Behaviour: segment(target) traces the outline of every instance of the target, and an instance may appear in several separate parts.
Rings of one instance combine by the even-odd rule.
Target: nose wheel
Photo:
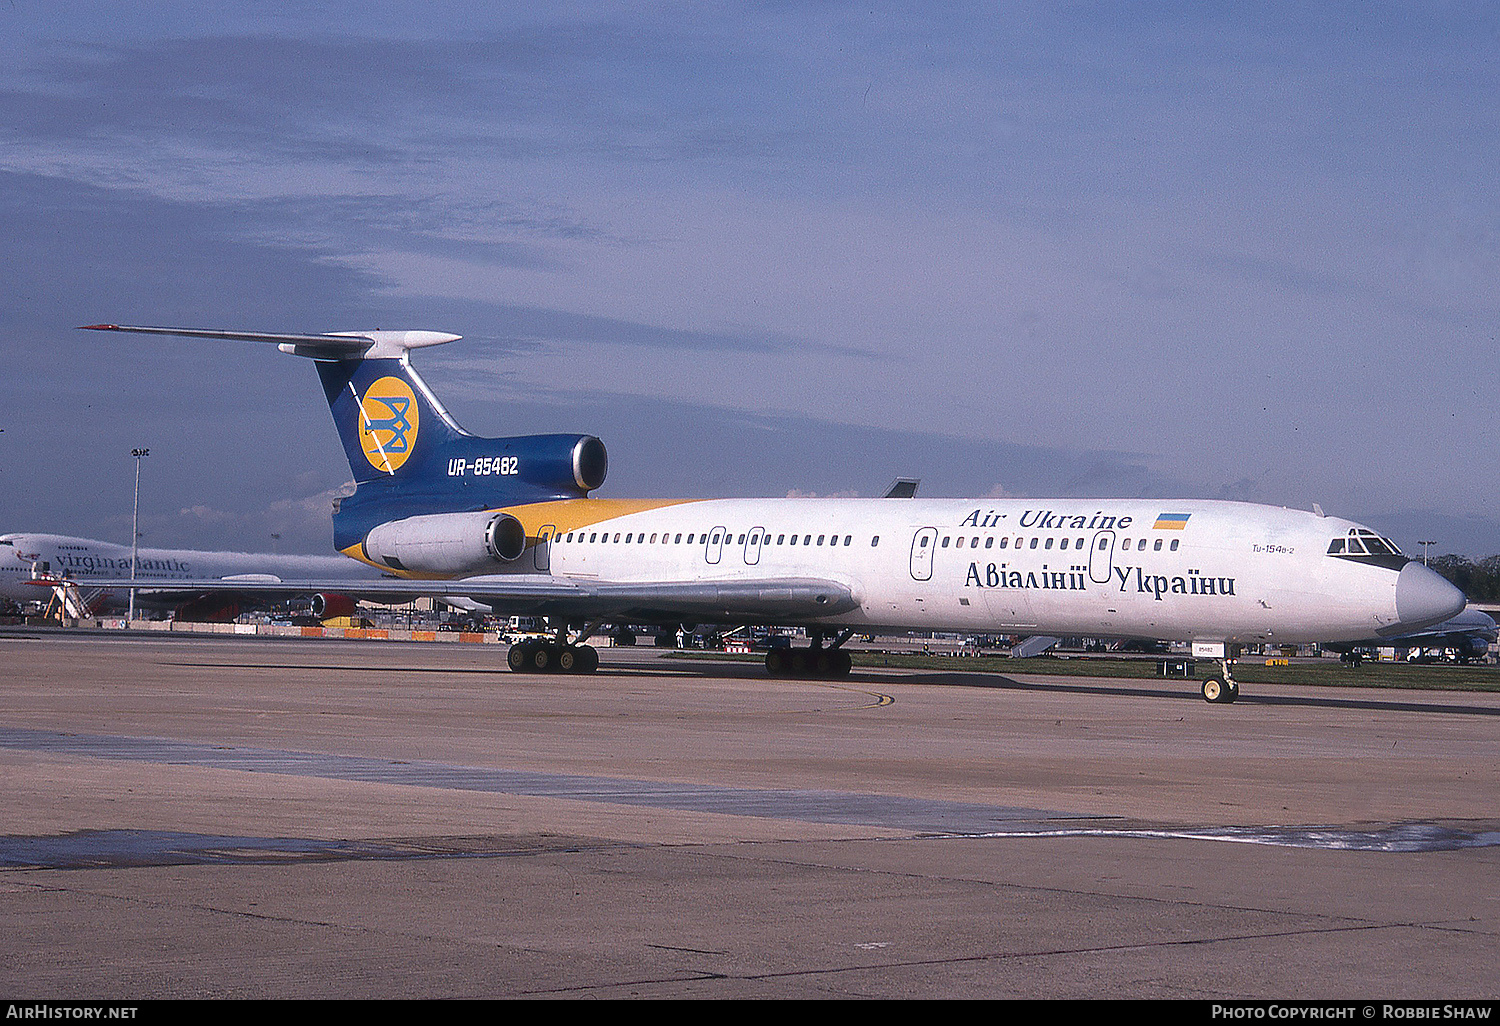
[[[1222,675],[1211,676],[1203,682],[1201,692],[1205,701],[1217,704],[1231,704],[1238,698],[1239,686],[1233,679],[1231,673],[1232,660],[1226,658],[1220,661]]]

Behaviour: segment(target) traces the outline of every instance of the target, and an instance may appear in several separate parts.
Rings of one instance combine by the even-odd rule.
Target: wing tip
[[[79,326],[79,330],[121,330],[120,326],[113,324],[102,324],[98,324]]]

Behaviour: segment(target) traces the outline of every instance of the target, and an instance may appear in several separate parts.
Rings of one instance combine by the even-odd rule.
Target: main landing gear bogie
[[[772,648],[766,653],[766,671],[773,677],[840,679],[848,676],[853,664],[848,653],[838,648]]]
[[[591,674],[597,670],[599,660],[597,650],[590,645],[576,645],[537,641],[521,641],[511,647],[507,655],[507,661],[511,671],[520,672]]]

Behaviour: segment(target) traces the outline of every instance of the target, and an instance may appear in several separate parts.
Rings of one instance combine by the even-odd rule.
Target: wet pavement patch
[[[890,795],[794,789],[761,789],[525,771],[184,742],[162,739],[70,734],[26,729],[0,729],[0,747],[63,755],[329,779],[554,798],[588,802],[902,830],[917,834],[982,834],[998,830],[1082,822],[1093,824],[1112,821],[1114,817]]]
[[[158,830],[87,830],[52,836],[0,836],[0,869],[88,869],[220,864],[285,864],[295,862],[379,861],[467,858],[496,858],[534,855],[546,852],[572,852],[633,845],[584,842],[559,838],[447,837],[338,840],[276,837],[222,836]]]
[[[1500,824],[1424,822],[1315,826],[1161,826],[1114,816],[878,794],[813,790],[747,788],[503,769],[117,736],[76,734],[17,728],[0,730],[0,747],[69,756],[372,783],[553,798],[593,803],[897,830],[913,836],[1004,837],[1103,837],[1202,840],[1341,850],[1391,852],[1446,851],[1500,845]],[[433,841],[339,841],[287,838],[218,837],[157,831],[102,831],[50,837],[0,837],[0,868],[146,865],[304,860],[494,857],[508,852],[488,848],[432,847]]]

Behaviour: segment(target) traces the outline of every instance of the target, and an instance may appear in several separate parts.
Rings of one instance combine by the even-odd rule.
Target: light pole
[[[136,448],[130,452],[135,459],[135,475],[134,502],[132,524],[132,536],[131,587],[129,597],[127,623],[134,621],[136,591],[134,587],[137,569],[139,486],[141,459],[149,456],[149,448]]]
[[[1424,547],[1423,562],[1424,566],[1428,566],[1428,555],[1430,546],[1437,544],[1436,540],[1424,540],[1417,543]]]

